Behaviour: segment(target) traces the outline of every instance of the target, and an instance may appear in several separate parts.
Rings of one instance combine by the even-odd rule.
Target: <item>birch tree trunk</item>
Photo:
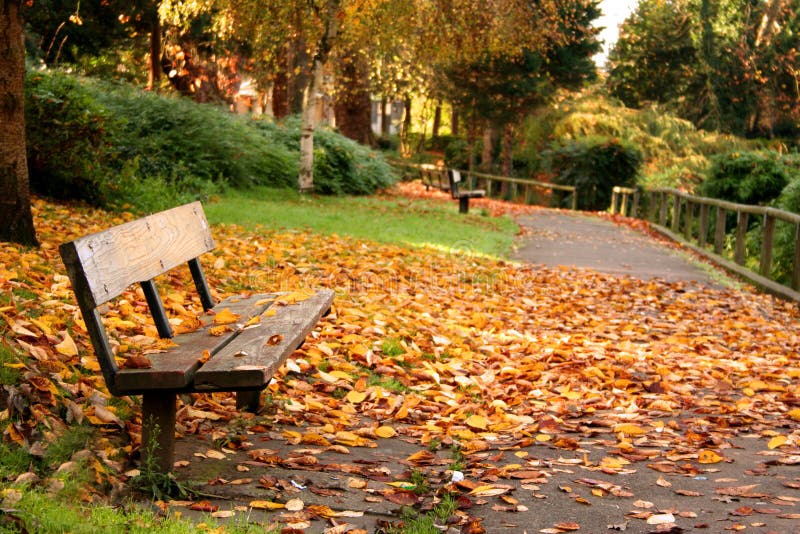
[[[27,167],[24,116],[25,53],[23,35],[23,24],[21,12],[22,0],[4,0],[0,5],[0,126],[0,198],[0,241],[11,241],[26,245],[38,246],[34,228],[30,204],[29,180]]]
[[[322,90],[324,70],[324,66],[328,58],[338,31],[338,20],[337,13],[341,0],[328,0],[324,15],[325,32],[320,40],[314,59],[311,83],[305,88],[301,125],[300,154],[300,166],[298,180],[298,187],[300,192],[311,192],[314,188],[313,168],[314,164],[314,143],[315,115],[319,96]]]
[[[323,74],[323,62],[315,58],[312,81],[305,89],[301,126],[299,186],[300,192],[311,192],[314,188],[313,168],[314,164],[314,132],[316,119],[315,115],[317,106],[318,96],[322,88]]]

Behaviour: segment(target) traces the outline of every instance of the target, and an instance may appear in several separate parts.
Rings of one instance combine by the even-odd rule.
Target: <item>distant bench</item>
[[[486,196],[486,191],[478,189],[472,190],[460,190],[460,185],[462,182],[460,171],[423,163],[420,167],[420,174],[421,180],[428,190],[433,187],[450,193],[453,199],[459,200],[459,213],[468,213],[469,207],[469,202],[471,198],[482,198]]]
[[[177,393],[237,391],[237,408],[257,411],[261,393],[287,356],[302,345],[307,335],[332,306],[333,290],[322,290],[291,294],[246,295],[231,297],[215,305],[198,258],[215,247],[201,203],[195,202],[120,225],[61,245],[60,250],[108,390],[115,396],[142,394],[142,454],[148,454],[148,446],[155,442],[157,465],[163,472],[171,471],[173,464]],[[99,307],[120,296],[130,285],[141,284],[155,326],[161,338],[171,338],[170,347],[162,351],[131,358],[120,366],[112,350]],[[175,336],[153,279],[184,263],[188,264],[204,312],[197,330]]]

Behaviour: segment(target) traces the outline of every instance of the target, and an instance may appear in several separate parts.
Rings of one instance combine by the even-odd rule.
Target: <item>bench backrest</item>
[[[449,179],[450,190],[453,195],[457,195],[458,193],[459,184],[461,181],[461,175],[459,170],[453,169],[448,169],[447,171]]]
[[[214,306],[197,257],[215,247],[208,223],[199,201],[161,212],[62,244],[59,249],[107,384],[111,389],[117,368],[97,307],[121,295],[129,286],[138,283],[142,286],[160,337],[172,337],[172,332],[153,279],[183,263],[188,263],[204,308],[208,309]]]
[[[96,307],[117,297],[132,284],[149,280],[214,248],[214,242],[200,202],[195,202],[158,213],[62,244],[60,251],[77,296]]]

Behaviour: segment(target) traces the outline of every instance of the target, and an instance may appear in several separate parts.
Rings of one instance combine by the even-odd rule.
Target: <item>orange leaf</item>
[[[719,463],[725,459],[713,450],[706,449],[701,451],[698,455],[698,462],[702,464],[710,464]]]
[[[232,312],[227,307],[220,311],[215,314],[213,319],[213,323],[217,325],[223,325],[235,323],[239,320],[239,315]]]

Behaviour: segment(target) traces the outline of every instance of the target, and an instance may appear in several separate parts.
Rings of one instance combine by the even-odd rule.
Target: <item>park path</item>
[[[626,275],[645,280],[660,278],[669,282],[684,281],[694,281],[710,286],[717,286],[707,273],[686,256],[642,233],[600,217],[580,213],[549,210],[539,210],[533,213],[517,216],[517,222],[523,227],[525,236],[514,256],[516,260],[553,267],[568,267],[585,268],[612,275]]]

